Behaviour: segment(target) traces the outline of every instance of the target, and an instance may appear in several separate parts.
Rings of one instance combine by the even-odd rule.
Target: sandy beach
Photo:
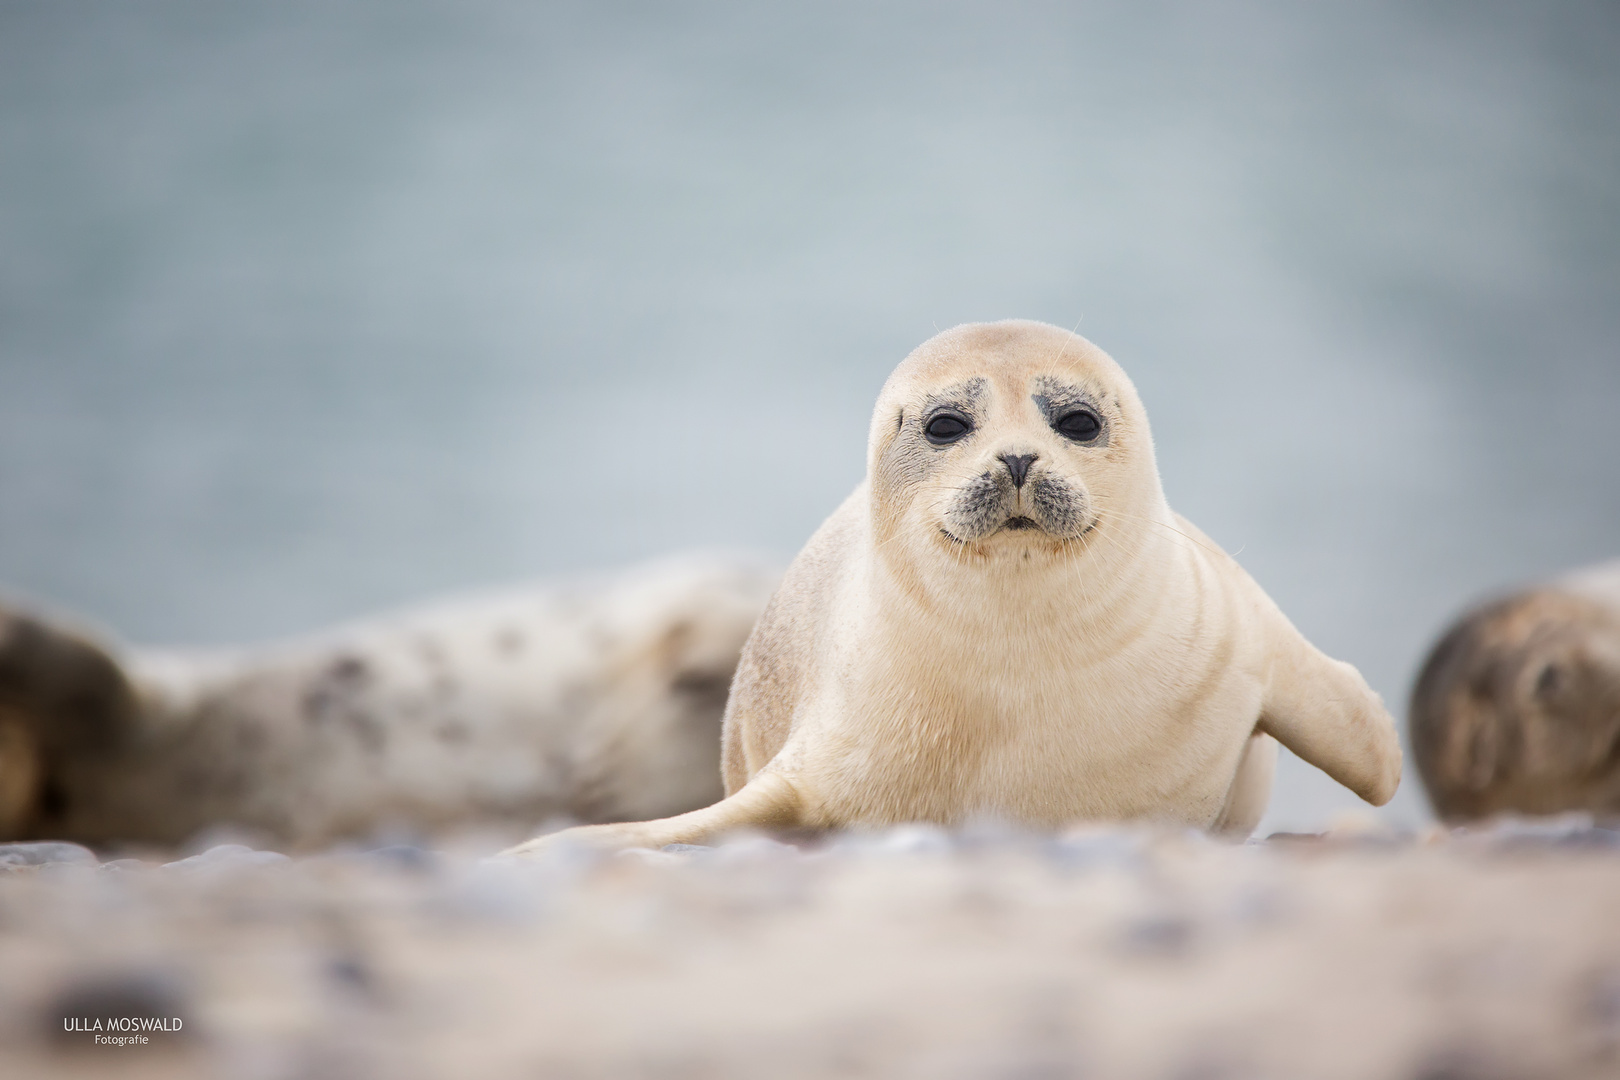
[[[1229,845],[1189,833],[1104,828],[1051,837],[909,829],[788,844],[757,836],[710,849],[557,857],[521,864],[405,846],[297,858],[225,845],[168,865],[132,858],[102,863],[81,848],[0,847],[0,1019],[8,1075],[216,1077],[897,1077],[1388,1078],[1609,1077],[1620,1069],[1620,833],[1575,820],[1409,835],[1362,829]],[[158,1017],[146,1043],[97,1043],[97,1018]]]

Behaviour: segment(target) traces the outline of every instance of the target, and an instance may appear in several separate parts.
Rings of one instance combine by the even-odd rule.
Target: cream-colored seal
[[[1414,689],[1410,712],[1414,758],[1437,814],[1448,820],[1466,820],[1503,812],[1534,814],[1583,811],[1604,815],[1620,814],[1620,561],[1613,561],[1479,607],[1461,618],[1432,649]]]
[[[1166,505],[1146,417],[1133,385],[1116,363],[1085,339],[1046,324],[1012,321],[955,328],[925,343],[899,366],[881,392],[870,429],[868,476],[802,550],[747,643],[727,707],[722,758],[728,797],[712,807],[659,821],[586,827],[528,843],[513,852],[534,852],[553,840],[623,847],[698,842],[737,826],[830,827],[993,818],[1047,829],[1085,820],[1150,819],[1238,833],[1253,829],[1268,799],[1276,739],[1374,804],[1386,802],[1398,784],[1401,756],[1393,721],[1357,671],[1310,646],[1240,566]]]

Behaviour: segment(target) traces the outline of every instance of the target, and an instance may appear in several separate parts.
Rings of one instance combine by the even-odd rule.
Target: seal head
[[[1567,588],[1545,587],[1484,605],[1460,619],[1432,650],[1416,683],[1409,712],[1414,755],[1434,808],[1444,820],[1465,820],[1502,812],[1545,814],[1581,810],[1599,814],[1620,814],[1620,612],[1600,598]]]
[[[1129,379],[1115,362],[1089,342],[1044,323],[1013,321],[959,327],[935,337],[911,354],[886,382],[874,411],[868,450],[873,537],[891,563],[905,562],[917,567],[937,562],[953,568],[1015,562],[1047,565],[1087,555],[1094,546],[1086,542],[1106,517],[1116,524],[1169,518],[1160,487],[1146,413]]]

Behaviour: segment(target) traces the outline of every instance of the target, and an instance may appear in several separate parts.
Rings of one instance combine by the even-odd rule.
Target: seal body
[[[1356,670],[1312,648],[1235,562],[1165,504],[1146,416],[1131,381],[1109,357],[1080,337],[1044,324],[1017,321],[959,327],[926,342],[900,365],[880,393],[870,432],[867,478],[799,554],[746,645],[727,706],[723,763],[729,797],[714,807],[662,821],[581,829],[558,839],[614,845],[688,842],[740,825],[827,827],[921,821],[954,824],[982,816],[1048,829],[1083,820],[1147,819],[1246,833],[1264,812],[1277,739],[1375,804],[1387,801],[1399,781],[1400,751],[1392,720]]]
[[[594,580],[520,588],[401,612],[281,644],[226,650],[129,649],[49,620],[0,612],[0,836],[46,836],[95,843],[117,840],[175,843],[206,827],[232,824],[284,846],[305,848],[397,827],[420,833],[482,822],[528,829],[552,816],[599,822],[672,814],[709,804],[722,795],[718,764],[722,709],[739,651],[779,575],[758,560],[714,556],[673,559]]]
[[[1431,650],[1414,687],[1409,715],[1414,756],[1436,814],[1454,822],[1502,813],[1547,814],[1574,811],[1620,816],[1620,559],[1579,571],[1559,580],[1481,605],[1458,620]]]

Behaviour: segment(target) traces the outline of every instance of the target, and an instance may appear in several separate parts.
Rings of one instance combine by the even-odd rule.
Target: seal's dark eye
[[[972,425],[966,418],[952,414],[940,414],[931,419],[926,426],[925,433],[929,441],[937,445],[944,445],[957,441],[972,431]]]
[[[1088,442],[1096,438],[1101,430],[1101,422],[1094,413],[1086,409],[1080,409],[1068,413],[1059,418],[1054,425],[1055,429],[1066,437],[1077,441]]]

